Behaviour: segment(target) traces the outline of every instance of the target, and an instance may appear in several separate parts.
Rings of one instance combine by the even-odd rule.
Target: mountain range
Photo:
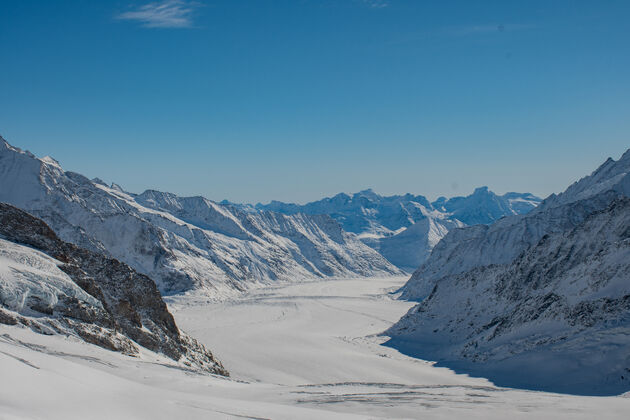
[[[410,355],[432,360],[464,372],[487,377],[500,385],[564,392],[603,395],[623,393],[630,387],[630,335],[630,154],[630,149],[617,161],[609,159],[590,175],[569,186],[564,193],[550,196],[528,214],[507,217],[489,225],[479,225],[453,230],[446,235],[402,289],[402,298],[421,301],[385,333],[391,338],[388,344]]]
[[[449,198],[441,197],[431,203],[425,196],[411,194],[388,196],[382,196],[369,189],[351,195],[340,193],[331,198],[327,198],[302,205],[273,201],[268,204],[256,204],[245,208],[271,211],[289,215],[300,214],[318,215],[325,214],[338,221],[345,231],[357,234],[360,239],[401,269],[413,271],[426,259],[435,245],[452,229],[468,225],[489,224],[505,216],[528,213],[540,203],[541,199],[529,193],[516,193],[512,192],[501,195],[495,194],[486,187],[479,187],[470,196]]]
[[[239,291],[277,281],[340,276],[368,276],[401,274],[400,270],[371,248],[363,244],[354,234],[345,232],[335,220],[325,215],[285,215],[267,211],[245,212],[233,206],[222,205],[200,197],[179,197],[173,194],[150,190],[140,194],[128,193],[115,184],[109,186],[97,179],[91,180],[77,173],[64,171],[57,161],[49,157],[38,158],[29,152],[11,146],[3,138],[0,142],[0,201],[14,205],[45,221],[61,239],[92,251],[116,258],[153,279],[163,295],[193,290],[215,298],[229,296]]]
[[[483,186],[467,197],[441,198],[431,203],[424,197],[410,194],[385,197],[368,190],[352,195],[341,194],[302,206],[277,202],[254,206],[212,201],[202,197],[180,197],[172,193],[150,190],[137,194],[128,192],[116,184],[107,185],[98,178],[90,179],[80,174],[64,170],[52,157],[39,158],[28,152],[12,146],[3,139],[0,143],[0,200],[25,210],[44,221],[64,240],[93,251],[119,259],[154,280],[164,295],[194,290],[215,298],[222,298],[250,288],[280,281],[309,278],[390,275],[402,274],[404,270],[411,271],[424,261],[433,248],[449,230],[469,224],[488,223],[506,215],[526,213],[541,201],[531,194],[509,193],[499,197]]]
[[[277,202],[253,205],[220,202],[152,190],[137,194],[64,169],[51,157],[40,158],[0,140],[0,323],[23,325],[37,332],[72,335],[99,346],[129,354],[139,354],[141,347],[192,367],[227,376],[227,372],[206,348],[179,330],[160,295],[178,294],[186,298],[194,293],[213,299],[230,297],[249,288],[313,278],[389,276],[417,268],[400,291],[400,298],[420,302],[386,332],[389,345],[404,353],[464,372],[489,378],[498,385],[591,395],[614,395],[630,389],[630,281],[630,149],[618,160],[609,159],[591,174],[569,186],[563,193],[541,200],[531,194],[513,193],[498,195],[481,186],[468,196],[430,201],[419,195],[382,196],[369,189],[352,195],[342,194],[303,205]]]

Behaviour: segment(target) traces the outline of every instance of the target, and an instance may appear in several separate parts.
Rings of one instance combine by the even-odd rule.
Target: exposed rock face
[[[630,150],[617,162],[609,160],[591,175],[572,185],[562,194],[550,197],[528,215],[506,218],[492,225],[454,230],[436,247],[428,261],[412,277],[404,288],[404,297],[423,300],[385,333],[392,337],[389,344],[408,354],[437,361],[461,371],[487,377],[501,385],[565,392],[600,395],[618,394],[630,390],[630,229]]]
[[[174,360],[221,375],[227,375],[227,371],[202,345],[179,331],[154,282],[120,261],[60,240],[46,223],[8,204],[0,203],[0,322],[7,324],[23,324],[43,333],[57,332],[74,334],[91,343],[116,351],[132,354],[137,353],[137,345],[165,355]]]
[[[480,187],[467,197],[440,198],[432,203],[422,195],[405,194],[386,197],[369,190],[362,191],[352,195],[342,194],[303,205],[299,205],[274,201],[268,204],[257,204],[254,208],[261,210],[269,210],[290,215],[301,213],[313,215],[326,214],[338,221],[346,231],[356,233],[364,243],[373,248],[395,265],[406,270],[414,270],[425,261],[433,248],[450,230],[468,225],[489,224],[505,216],[527,213],[540,203],[540,199],[528,193],[510,193],[500,196],[493,193],[486,187]]]
[[[218,298],[231,295],[238,291],[279,280],[333,276],[366,276],[400,274],[400,270],[351,234],[345,232],[328,216],[284,215],[267,212],[245,212],[234,207],[221,205],[201,197],[180,197],[165,192],[147,191],[139,195],[124,192],[118,185],[106,186],[98,179],[90,180],[76,173],[66,172],[51,158],[40,158],[10,145],[0,137],[0,201],[15,205],[44,220],[63,240],[93,251],[114,257],[153,279],[162,293],[168,294],[191,290],[199,291]]]

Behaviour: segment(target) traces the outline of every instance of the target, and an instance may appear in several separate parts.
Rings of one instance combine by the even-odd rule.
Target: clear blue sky
[[[630,1],[559,1],[282,0],[112,1],[3,0],[0,4],[0,134],[17,146],[57,158],[66,169],[118,183],[136,193],[148,188],[243,202],[279,200],[304,202],[342,191],[351,192],[370,187],[384,194],[412,192],[429,196],[469,194],[475,186],[486,185],[497,192],[528,191],[544,196],[561,190],[611,156],[617,159],[630,145]]]

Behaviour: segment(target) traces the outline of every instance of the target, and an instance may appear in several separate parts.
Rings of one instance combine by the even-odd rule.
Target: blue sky
[[[150,188],[242,202],[279,200],[303,202],[344,191],[351,192],[370,187],[383,194],[413,192],[433,197],[469,194],[479,184],[499,192],[530,191],[543,196],[561,190],[611,156],[617,159],[630,145],[630,1],[499,1],[321,0],[73,1],[4,0],[0,4],[0,132],[11,144],[58,159],[65,169],[119,183],[135,193]]]

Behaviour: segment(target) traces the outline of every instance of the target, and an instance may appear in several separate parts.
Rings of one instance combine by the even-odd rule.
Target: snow
[[[69,276],[58,268],[60,262],[41,252],[31,248],[0,239],[0,302],[9,310],[26,315],[30,315],[32,311],[26,306],[26,301],[36,299],[38,306],[51,308],[56,306],[59,298],[69,296],[97,307],[102,308],[101,303],[96,299],[77,286]]]
[[[569,186],[565,192],[548,197],[537,207],[529,213],[502,218],[489,226],[479,225],[451,230],[435,247],[430,256],[413,274],[409,282],[405,285],[403,296],[408,299],[421,300],[429,294],[438,280],[448,276],[455,276],[478,267],[509,263],[525,250],[534,245],[546,234],[568,230],[579,224],[591,213],[604,209],[619,195],[630,196],[630,149],[617,161],[609,159],[590,175]]]
[[[400,287],[405,277],[314,281],[255,290],[226,302],[207,302],[203,296],[183,296],[168,298],[178,324],[213,350],[232,372],[230,379],[185,370],[168,359],[143,349],[137,358],[108,351],[69,337],[40,335],[23,328],[0,325],[0,419],[136,418],[140,419],[207,418],[340,419],[415,418],[438,419],[465,418],[478,419],[530,418],[551,419],[624,419],[630,407],[630,399],[622,397],[586,397],[498,388],[486,380],[457,374],[428,362],[408,357],[379,344],[386,338],[377,336],[410,307],[410,303],[396,300],[389,292]]]
[[[630,390],[630,360],[628,356],[630,316],[630,198],[630,151],[617,161],[608,160],[589,176],[573,184],[562,194],[550,197],[528,214],[506,217],[489,226],[478,225],[450,231],[434,249],[430,257],[412,276],[402,290],[402,297],[421,301],[387,332],[393,337],[388,344],[410,355],[432,359],[459,371],[487,377],[502,385],[533,389],[596,395],[613,395]]]
[[[218,299],[225,298],[246,289],[292,278],[317,278],[335,276],[364,276],[400,274],[400,270],[353,235],[345,232],[328,216],[286,215],[263,211],[244,212],[232,206],[221,205],[201,197],[179,197],[173,194],[150,190],[138,195],[126,192],[114,183],[110,188],[97,179],[93,181],[79,174],[64,171],[52,158],[40,159],[3,141],[0,145],[0,200],[25,210],[44,221],[65,241],[119,259],[154,280],[163,294],[170,294],[190,290],[201,290]]]
[[[432,249],[451,229],[474,224],[489,224],[504,216],[527,213],[538,205],[541,200],[531,194],[510,192],[500,196],[493,193],[486,187],[480,187],[467,197],[441,198],[431,203],[424,196],[411,194],[388,196],[382,196],[369,189],[351,195],[341,194],[303,205],[273,201],[268,204],[246,205],[235,205],[251,212],[253,208],[293,215],[299,213],[314,215],[326,214],[338,221],[346,231],[356,233],[363,242],[376,250],[396,266],[407,271],[413,271],[426,260]]]

